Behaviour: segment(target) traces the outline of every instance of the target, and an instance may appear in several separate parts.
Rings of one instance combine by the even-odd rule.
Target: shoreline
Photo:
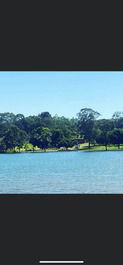
[[[61,150],[57,149],[55,150],[51,149],[50,151],[50,149],[46,150],[40,150],[30,151],[32,150],[28,151],[22,151],[18,152],[14,151],[10,152],[0,152],[0,154],[15,154],[30,153],[46,153],[61,152],[74,152],[72,151],[76,152],[75,151],[92,152],[101,152],[116,151],[123,151],[123,147],[119,148],[113,147],[108,147],[107,151],[106,149],[105,151],[104,146],[97,146],[99,147],[95,146],[97,147],[91,147],[90,149],[87,147],[83,148],[85,147],[78,149],[73,149]]]

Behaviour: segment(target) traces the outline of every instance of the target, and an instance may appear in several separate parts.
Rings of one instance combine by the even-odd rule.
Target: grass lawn
[[[106,151],[106,150],[105,146],[98,145],[92,146],[92,144],[90,149],[88,148],[83,151],[90,151],[88,152],[93,151]],[[107,151],[118,151],[123,150],[123,146],[122,144],[118,150],[118,146],[110,145],[108,146],[107,147]]]
[[[75,151],[80,150],[88,152],[99,151],[106,151],[106,150],[105,146],[99,145],[95,145],[95,146],[91,144],[90,146],[90,150],[88,147],[88,143],[82,143],[84,144],[80,144],[78,149],[76,146],[66,148],[66,150],[62,150],[65,151]],[[123,150],[123,146],[122,144],[118,150],[118,146],[111,145],[107,147],[107,151],[116,151],[114,150],[118,151]],[[46,152],[61,151],[60,149],[54,148],[50,149],[50,148],[46,150]]]

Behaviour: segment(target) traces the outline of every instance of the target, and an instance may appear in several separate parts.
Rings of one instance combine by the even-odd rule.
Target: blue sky
[[[83,108],[88,107],[94,109],[102,114],[101,118],[111,118],[112,114],[116,111],[123,111],[123,72],[0,72],[0,112],[13,112],[14,114],[21,113],[27,116],[32,115],[36,115],[44,111],[49,111],[53,116],[56,114],[70,118],[75,117],[82,107]]]

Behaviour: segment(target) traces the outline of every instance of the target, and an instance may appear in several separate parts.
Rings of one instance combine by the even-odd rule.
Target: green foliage
[[[33,132],[32,133],[32,138],[31,136],[30,141],[34,146],[38,145],[37,146],[43,149],[45,149],[49,147],[51,142],[51,138],[52,134],[49,128],[39,127],[36,130],[35,128]]]
[[[34,146],[30,143],[26,143],[24,146],[25,151],[33,151],[34,150]]]
[[[61,147],[60,146],[59,151],[66,151],[66,148],[65,147]]]
[[[97,136],[96,141],[98,144],[105,145],[107,151],[107,146],[110,142],[109,133],[106,131],[100,131],[100,134]]]
[[[58,148],[56,147],[60,147],[60,142],[62,142],[63,136],[64,138],[63,131],[59,129],[54,129],[52,132],[52,138],[51,136],[52,142],[52,146]]]
[[[39,151],[41,149],[37,146],[35,146],[33,151]]]
[[[78,114],[78,128],[80,132],[81,136],[84,136],[84,139],[89,142],[89,148],[91,142],[94,137],[93,136],[94,122],[100,115],[99,113],[89,108],[84,108],[83,110],[82,108]]]
[[[4,142],[6,145],[7,149],[10,148],[15,148],[17,145],[19,149],[24,143],[27,139],[27,135],[24,131],[20,130],[17,126],[13,125],[8,129],[8,130],[5,135],[4,138]]]
[[[97,145],[103,145],[103,148],[107,150],[107,146],[115,145],[118,149],[123,143],[123,112],[115,112],[111,119],[96,119],[101,115],[92,109],[88,108],[81,109],[76,118],[69,119],[64,116],[60,117],[56,114],[53,118],[49,112],[43,112],[35,116],[30,116],[26,117],[22,114],[15,114],[6,112],[4,113],[0,113],[0,152],[20,152],[31,151],[31,152],[40,150],[44,151],[47,149],[48,151],[53,150],[55,151],[60,150],[69,150],[88,149],[87,144],[89,144],[89,148],[92,149],[92,145],[97,149]]]
[[[0,152],[5,152],[6,148],[6,145],[4,141],[4,137],[1,137],[0,140]]]
[[[106,119],[102,119],[97,121],[96,120],[96,125],[101,131],[105,132],[112,131],[110,130],[114,129],[114,124],[112,120]]]
[[[110,143],[118,146],[118,149],[122,143],[123,145],[123,129],[115,129],[110,132],[109,133]]]

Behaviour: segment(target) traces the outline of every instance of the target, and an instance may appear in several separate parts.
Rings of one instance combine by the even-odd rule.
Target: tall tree
[[[106,151],[107,149],[107,147],[110,142],[109,133],[112,129],[113,131],[114,125],[112,120],[104,119],[99,120],[97,121],[98,127],[100,130],[100,132],[96,138],[96,142],[99,144],[101,144],[105,145]]]
[[[34,129],[32,133],[32,135],[30,139],[30,144],[31,142],[34,146],[38,145],[37,146],[43,149],[45,149],[50,146],[52,139],[51,141],[52,134],[49,128],[39,127],[35,129]]]
[[[83,110],[82,108],[78,114],[77,113],[78,119],[78,128],[81,136],[84,136],[84,139],[89,142],[89,147],[90,149],[90,144],[93,137],[93,134],[94,122],[100,115],[101,114],[97,112],[90,108],[83,108]]]
[[[48,112],[42,112],[42,113],[38,115],[38,117],[40,120],[40,126],[42,127],[46,127],[50,129],[53,127],[53,119],[50,113]]]
[[[109,132],[111,133],[109,133],[110,143],[111,143],[118,146],[118,148],[120,148],[120,144],[123,144],[123,129],[115,129]]]
[[[100,129],[100,133],[97,135],[96,140],[97,144],[100,144],[105,146],[106,151],[107,151],[107,147],[110,142],[109,131],[101,131]]]
[[[52,142],[52,146],[55,147],[60,147],[60,144],[64,136],[62,131],[59,129],[54,129],[52,132],[52,138],[51,136]]]
[[[4,137],[4,142],[6,146],[7,149],[15,148],[16,146],[20,148],[28,139],[28,137],[26,133],[26,132],[23,131],[18,128],[18,127],[14,125],[10,127],[6,133]]]
[[[112,116],[112,119],[114,123],[114,127],[117,128],[123,128],[123,112],[119,111],[115,112],[114,113]]]

